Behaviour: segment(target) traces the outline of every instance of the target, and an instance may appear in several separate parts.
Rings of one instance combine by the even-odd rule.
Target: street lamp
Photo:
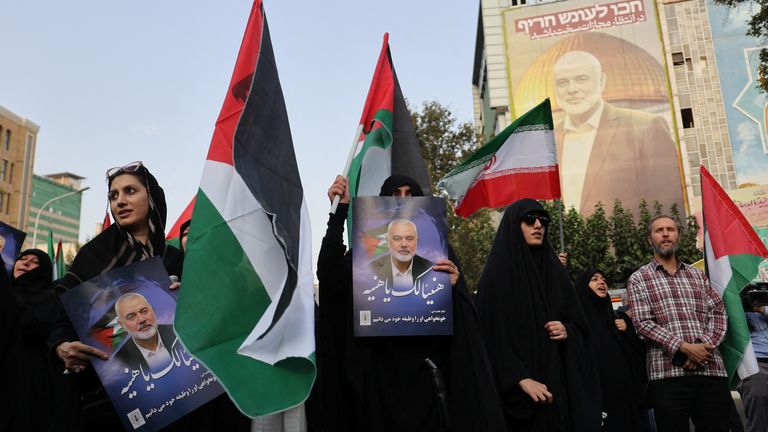
[[[35,220],[33,240],[32,247],[36,247],[36,243],[38,231],[38,225],[41,212],[46,208],[52,203],[56,201],[73,195],[78,194],[90,189],[90,187],[85,187],[78,190],[70,192],[60,196],[52,198],[43,205],[39,210]]]

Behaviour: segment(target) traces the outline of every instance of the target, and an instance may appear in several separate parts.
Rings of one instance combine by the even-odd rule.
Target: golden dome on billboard
[[[513,93],[515,112],[520,113],[527,111],[547,97],[551,98],[553,111],[562,109],[558,106],[554,90],[554,65],[563,54],[573,51],[584,51],[592,54],[599,61],[606,76],[606,85],[602,94],[604,100],[611,102],[615,101],[632,102],[659,102],[668,100],[666,80],[662,65],[647,51],[631,42],[621,38],[602,33],[582,32],[566,38],[545,50],[532,62],[522,76]]]

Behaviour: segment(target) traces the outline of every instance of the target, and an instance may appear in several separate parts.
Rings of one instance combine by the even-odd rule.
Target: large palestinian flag
[[[705,167],[700,166],[702,206],[704,221],[704,239],[706,268],[710,282],[715,290],[722,295],[728,317],[728,327],[726,337],[720,348],[725,361],[730,383],[732,387],[742,378],[755,374],[759,371],[739,293],[758,273],[758,266],[763,259],[768,257],[768,251],[754,230],[738,208]]]
[[[421,153],[419,145],[403,95],[393,65],[388,40],[389,35],[385,33],[382,46],[360,121],[363,133],[358,142],[348,174],[351,197],[378,195],[384,180],[392,174],[407,175],[417,181],[427,196],[432,193],[427,171]]]
[[[440,180],[437,187],[446,191],[449,196],[456,201],[455,213],[466,218],[480,208],[494,208],[504,206],[522,198],[553,199],[561,197],[553,124],[549,99],[547,99],[517,119],[494,138]]]
[[[186,348],[217,377],[241,411],[250,416],[271,414],[299,405],[305,400],[315,379],[313,279],[311,269],[310,226],[292,142],[288,119],[261,0],[255,0],[252,9],[228,91],[216,125],[195,204],[175,322],[177,332]]]

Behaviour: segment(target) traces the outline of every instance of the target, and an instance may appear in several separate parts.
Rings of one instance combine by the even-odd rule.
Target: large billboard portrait
[[[506,10],[503,17],[512,113],[519,115],[534,107],[547,97],[551,98],[563,198],[566,208],[574,208],[583,215],[590,215],[599,201],[610,214],[616,199],[620,200],[624,208],[637,214],[640,201],[659,202],[667,208],[675,203],[684,214],[683,185],[679,169],[680,163],[674,131],[667,75],[663,66],[662,46],[652,0],[635,0],[612,2],[571,0]]]
[[[451,335],[453,331],[450,274],[432,269],[438,259],[448,259],[448,248],[445,200],[435,197],[413,197],[405,199],[386,197],[365,196],[353,199],[353,318],[355,336]]]

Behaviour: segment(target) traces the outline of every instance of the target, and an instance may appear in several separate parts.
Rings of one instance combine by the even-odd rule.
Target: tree
[[[455,167],[463,159],[469,156],[479,146],[479,140],[472,125],[468,122],[459,123],[450,111],[437,101],[424,102],[420,110],[411,109],[411,118],[429,174],[432,189],[436,191],[436,183]],[[461,268],[470,290],[475,291],[484,268],[486,259],[495,235],[495,226],[491,218],[492,210],[485,209],[476,212],[470,217],[465,219],[455,215],[452,202],[448,202],[447,210],[448,238],[461,263]]]
[[[611,227],[611,239],[615,260],[615,266],[611,281],[624,283],[632,273],[637,270],[643,261],[647,259],[647,248],[642,241],[642,232],[638,231],[631,213],[623,208],[622,204],[619,200],[615,200],[614,205],[613,212],[610,219]]]
[[[595,210],[593,214],[588,217],[585,224],[584,234],[581,240],[583,244],[585,259],[585,266],[580,269],[573,268],[575,276],[588,268],[598,268],[605,272],[604,276],[608,277],[611,281],[615,276],[615,260],[610,252],[611,242],[611,225],[607,217],[602,203],[595,204]]]
[[[748,4],[752,18],[747,22],[747,28],[746,35],[759,39],[764,41],[768,36],[768,0],[713,0],[717,4],[733,8]],[[768,49],[762,48],[759,55],[760,65],[758,68],[758,75],[757,80],[763,92],[768,92]]]

